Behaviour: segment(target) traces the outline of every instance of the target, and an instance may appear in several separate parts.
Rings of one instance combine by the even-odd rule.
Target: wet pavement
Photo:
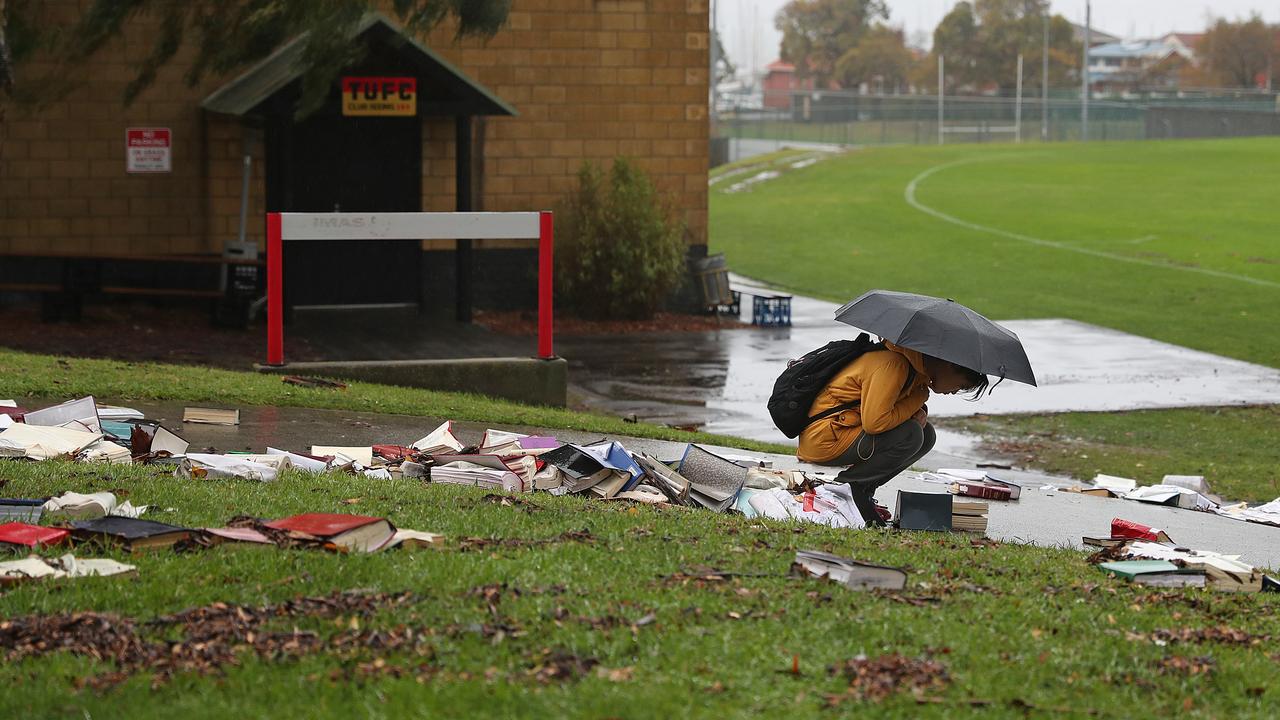
[[[670,425],[697,425],[710,432],[777,442],[788,442],[771,424],[765,406],[775,380],[787,362],[834,339],[855,337],[857,331],[833,320],[836,304],[799,296],[793,298],[791,328],[757,328],[688,333],[631,335],[624,340],[614,337],[581,337],[558,339],[558,350],[570,363],[571,404],[598,412]],[[987,414],[1125,410],[1182,407],[1280,403],[1280,370],[1210,354],[1071,320],[1049,319],[1001,321],[1021,337],[1041,386],[1036,388],[1007,381],[976,404],[955,396],[930,398],[930,414],[941,417]],[[733,277],[734,288],[743,291],[743,318],[750,321],[751,292],[769,296],[775,292],[743,278]]]
[[[1200,512],[1039,489],[1047,485],[1057,487],[1073,483],[1060,478],[1018,471],[991,471],[995,474],[1025,485],[1020,501],[990,504],[988,536],[999,540],[1078,548],[1083,535],[1108,535],[1112,517],[1120,517],[1165,529],[1176,542],[1191,547],[1241,555],[1246,562],[1280,569],[1280,528],[1242,522]],[[241,407],[241,425],[232,427],[181,423],[183,405],[132,403],[133,407],[179,433],[199,450],[263,452],[267,446],[305,452],[312,445],[367,445],[375,443],[412,444],[443,421],[439,418],[283,407]],[[455,434],[465,443],[478,443],[486,427],[555,436],[562,441],[584,443],[601,439],[600,434],[507,425],[491,425],[455,422]],[[793,456],[751,452],[722,447],[713,449],[729,457],[768,459],[778,468],[830,474],[836,470],[799,463]],[[685,443],[613,436],[631,450],[647,452],[664,460],[680,457]],[[877,492],[878,499],[891,507],[897,489],[938,490],[940,486],[924,482],[917,473],[907,471]],[[921,467],[974,467],[973,461],[935,451],[922,461]]]

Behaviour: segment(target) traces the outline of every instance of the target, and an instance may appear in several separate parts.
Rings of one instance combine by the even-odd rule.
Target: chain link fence
[[[1011,142],[1056,142],[1086,140],[1082,106],[1078,92],[1056,91],[1048,98],[1024,96],[1020,105],[1013,97],[983,96],[947,96],[942,99],[940,124],[938,96],[921,95],[866,95],[838,92],[807,92],[766,96],[767,107],[753,107],[737,98],[721,98],[712,135],[725,138],[843,145]],[[1229,137],[1280,133],[1280,106],[1274,93],[1243,91],[1224,91],[1216,94],[1209,92],[1182,97],[1151,95],[1120,99],[1092,100],[1088,105],[1087,139],[1104,141],[1199,137]]]

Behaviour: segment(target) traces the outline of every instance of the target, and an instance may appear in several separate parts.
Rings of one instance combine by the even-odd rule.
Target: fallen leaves
[[[348,652],[404,648],[408,642],[418,643],[421,632],[398,630],[339,635],[327,641],[311,631],[273,632],[266,626],[272,619],[309,617],[330,618],[350,616],[350,620],[411,602],[414,596],[408,592],[392,594],[349,591],[322,597],[304,597],[260,607],[215,603],[141,623],[131,618],[91,612],[26,616],[0,622],[0,648],[9,662],[60,651],[113,663],[118,669],[84,680],[79,684],[97,689],[109,688],[141,672],[151,672],[153,688],[165,684],[179,673],[219,675],[225,666],[239,664],[239,653],[250,651],[269,661],[328,650]],[[178,626],[183,636],[178,640],[149,638],[153,630]]]
[[[601,663],[594,657],[582,657],[561,649],[544,648],[533,660],[527,672],[532,679],[543,684],[574,682],[585,676]]]
[[[1178,643],[1215,643],[1228,645],[1257,646],[1272,639],[1269,635],[1259,635],[1225,626],[1197,628],[1158,629],[1149,633],[1126,632],[1125,636],[1129,641],[1150,642],[1159,645]]]
[[[465,537],[458,540],[456,546],[459,551],[464,552],[497,548],[511,549],[535,547],[565,542],[578,542],[586,544],[594,544],[597,539],[588,528],[577,531],[566,531],[555,537],[542,539]]]
[[[1154,664],[1158,672],[1162,674],[1174,674],[1188,676],[1206,676],[1212,673],[1216,667],[1216,662],[1211,656],[1201,656],[1191,657],[1174,655],[1159,659]]]
[[[521,497],[510,495],[494,493],[490,493],[483,496],[479,501],[506,507],[517,507],[527,513],[532,513],[542,509],[541,505]]]
[[[945,690],[951,681],[944,665],[936,660],[925,658],[913,658],[894,653],[871,658],[861,655],[829,669],[832,675],[841,675],[849,680],[849,686],[844,692],[828,695],[827,702],[829,706],[837,706],[846,701],[851,700],[879,702],[898,692],[907,691],[919,699],[925,699],[928,693]]]

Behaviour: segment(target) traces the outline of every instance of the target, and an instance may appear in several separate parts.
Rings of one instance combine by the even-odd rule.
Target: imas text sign
[[[417,79],[413,77],[369,77],[347,76],[342,78],[342,111],[344,116],[416,116]]]
[[[462,213],[388,213],[280,213],[282,240],[439,239],[519,239],[540,237],[540,214],[536,212]]]

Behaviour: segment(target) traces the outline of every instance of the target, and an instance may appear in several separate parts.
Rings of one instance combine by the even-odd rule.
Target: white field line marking
[[[1153,240],[1157,239],[1157,235],[1146,235],[1141,237],[1126,241],[1130,244],[1139,244],[1147,242]]]
[[[916,190],[920,182],[942,170],[971,163],[998,159],[1008,155],[994,155],[986,157],[970,158],[934,166],[920,173],[907,184],[904,193],[904,198],[908,204],[920,211],[944,221],[975,231],[1000,236],[1038,246],[1058,249],[1100,258],[1157,268],[1188,272],[1267,287],[1280,288],[1280,283],[1201,267],[1194,267],[1157,262],[1146,259],[1126,256],[1044,239],[966,221],[927,206],[916,199]]]

